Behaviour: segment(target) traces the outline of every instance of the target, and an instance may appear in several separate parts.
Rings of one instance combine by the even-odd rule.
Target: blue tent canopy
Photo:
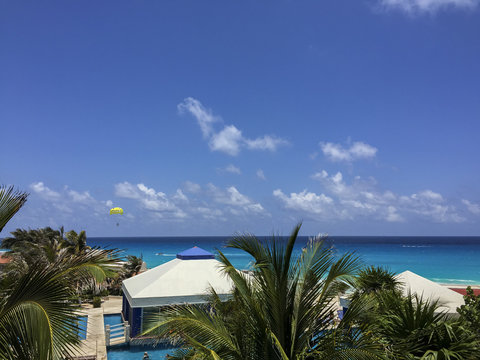
[[[179,259],[186,260],[207,259],[214,259],[215,257],[213,254],[203,249],[196,246],[194,247],[179,253],[175,256]]]

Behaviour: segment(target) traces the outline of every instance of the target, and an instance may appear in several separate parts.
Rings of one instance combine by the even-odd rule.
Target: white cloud
[[[60,193],[57,192],[52,190],[46,186],[45,186],[43,182],[38,182],[30,185],[30,188],[37,194],[43,198],[47,200],[55,200],[60,198]]]
[[[393,206],[388,206],[387,209],[387,211],[385,219],[386,220],[389,222],[403,222],[404,220],[404,218],[400,215],[398,214],[397,209]]]
[[[257,177],[260,179],[265,181],[266,179],[266,177],[262,169],[258,169],[256,173]]]
[[[283,193],[280,189],[273,190],[273,195],[279,199],[283,202],[286,208],[298,211],[303,211],[309,213],[316,214],[320,214],[327,215],[329,218],[332,214],[331,212],[333,203],[333,199],[323,194],[318,195],[314,193],[305,190],[299,193],[292,193],[288,196]]]
[[[470,212],[476,215],[480,214],[480,205],[473,203],[468,200],[464,199],[462,199],[462,202],[467,208]]]
[[[368,144],[361,142],[354,142],[348,149],[339,144],[328,142],[321,142],[320,146],[323,153],[329,160],[338,162],[343,161],[350,162],[356,160],[365,159],[369,159],[375,157],[378,149]]]
[[[211,195],[215,202],[233,207],[235,207],[237,211],[241,210],[245,213],[266,213],[262,205],[253,201],[245,195],[241,193],[233,186],[228,187],[224,190],[219,188],[212,184],[208,184],[207,187],[209,194]]]
[[[197,193],[201,190],[201,186],[198,184],[190,181],[186,181],[184,184],[184,190],[190,193]]]
[[[209,148],[213,151],[220,151],[232,156],[238,155],[242,148],[253,150],[261,150],[276,151],[278,147],[288,144],[288,141],[272,135],[266,135],[254,139],[250,139],[243,136],[242,131],[233,125],[226,125],[219,131],[215,131],[213,124],[221,119],[213,115],[211,111],[207,109],[196,99],[189,97],[177,106],[180,113],[188,112],[196,119],[201,129],[204,138],[208,140]]]
[[[195,117],[201,129],[204,138],[209,138],[213,131],[213,123],[221,120],[217,117],[212,114],[211,110],[207,109],[197,100],[191,97],[188,97],[181,103],[177,105],[177,107],[180,113],[189,112]]]
[[[466,10],[473,9],[479,4],[480,0],[379,0],[379,4],[382,8],[387,10],[390,9],[399,10],[409,14],[424,13],[434,13],[440,10],[449,8],[468,9]]]
[[[201,207],[194,208],[193,211],[194,212],[200,215],[205,219],[214,220],[221,220],[225,221],[226,219],[227,218],[223,217],[223,213],[221,210],[217,209],[213,209],[206,207],[205,207],[199,206]]]
[[[177,189],[177,190],[174,196],[173,197],[174,200],[177,201],[184,202],[188,202],[188,198],[183,192],[181,189]]]
[[[113,184],[114,196],[111,200],[97,200],[90,191],[73,189],[65,186],[60,189],[50,188],[43,182],[36,182],[30,185],[31,193],[29,201],[30,205],[23,210],[16,226],[57,226],[64,225],[68,228],[83,228],[89,231],[101,232],[112,226],[116,229],[115,223],[121,219],[120,229],[126,230],[135,224],[141,227],[156,226],[161,223],[168,229],[173,225],[182,232],[183,225],[178,228],[178,224],[186,224],[200,228],[206,226],[210,229],[214,229],[220,221],[226,232],[230,226],[237,226],[241,223],[251,224],[270,215],[259,202],[244,194],[236,186],[218,187],[212,184],[204,186],[188,181],[171,193],[159,191],[153,186],[142,183],[135,184],[125,181]],[[122,217],[109,216],[109,210],[115,206],[123,207],[125,213]],[[55,222],[50,221],[55,218]]]
[[[114,185],[114,191],[116,196],[122,198],[134,199],[138,199],[139,198],[139,194],[136,187],[128,182],[122,182],[124,183],[119,183]]]
[[[269,216],[269,214],[260,203],[253,200],[246,195],[242,193],[234,186],[224,188],[218,187],[209,182],[205,187],[195,184],[194,188],[195,192],[195,196],[189,199],[189,206],[181,208],[194,218],[200,216],[205,219],[211,220],[216,219],[221,221],[225,221],[229,220],[227,215],[230,214],[244,218],[248,218],[248,216]]]
[[[312,192],[291,193],[288,197],[280,190],[276,190],[274,194],[283,204],[287,208],[303,212],[321,220],[331,219],[335,220],[369,218],[391,222],[401,222],[411,218],[419,217],[442,223],[455,223],[465,221],[463,217],[458,214],[455,206],[448,204],[442,195],[431,190],[426,190],[407,196],[400,196],[390,191],[380,191],[374,179],[363,179],[356,176],[351,184],[347,184],[344,179],[342,173],[338,172],[331,176],[324,170],[313,175],[313,179],[318,180],[326,193],[317,194]]]
[[[92,197],[88,191],[84,191],[83,193],[78,192],[74,190],[69,190],[68,193],[70,197],[71,197],[73,202],[85,204],[90,204],[96,202],[96,200]]]
[[[443,200],[443,198],[441,194],[433,192],[434,191],[429,190],[425,190],[410,196],[414,199],[422,199],[428,201],[438,202],[442,202]]]
[[[238,155],[243,139],[241,131],[234,126],[230,125],[224,127],[224,129],[217,133],[212,135],[209,144],[211,151],[220,151],[230,155],[234,156]]]
[[[268,215],[262,205],[252,200],[247,196],[241,193],[236,187],[232,186],[225,188],[220,188],[212,184],[209,184],[203,188],[198,184],[188,181],[184,183],[184,190],[191,194],[188,198],[182,189],[177,189],[175,193],[170,196],[162,192],[146,186],[142,183],[135,185],[126,182],[115,184],[115,196],[135,200],[141,209],[151,212],[151,216],[155,219],[160,219],[165,221],[169,219],[180,220],[187,218],[194,219],[199,216],[202,218],[211,220],[216,216],[220,216],[222,221],[227,220],[225,216],[226,213],[245,216],[250,215]]]
[[[166,194],[162,192],[157,192],[154,188],[149,188],[142,183],[137,184],[136,186],[127,182],[115,184],[115,195],[121,198],[133,199],[139,202],[143,209],[163,213],[168,213],[176,217],[182,218],[187,215],[181,210],[170,200]],[[177,196],[179,195],[177,191]]]
[[[323,154],[328,158],[333,161],[349,161],[351,160],[351,156],[348,150],[344,149],[341,145],[327,142],[328,143],[322,143],[320,144]]]
[[[226,202],[228,204],[240,206],[248,205],[252,203],[251,202],[249,198],[239,192],[234,186],[230,186],[232,187],[227,188],[227,192],[229,195]]]
[[[349,151],[353,159],[363,159],[375,157],[377,150],[376,148],[372,146],[362,142],[356,142],[350,147]]]
[[[244,140],[246,144],[247,148],[257,150],[264,150],[275,151],[279,147],[283,145],[288,145],[288,141],[274,136],[265,135],[263,137],[251,140],[247,139]]]
[[[82,209],[88,211],[90,214],[97,215],[104,213],[106,214],[111,202],[112,201],[101,201],[94,198],[89,191],[84,191],[82,192],[71,189],[66,185],[62,190],[58,191],[53,190],[48,187],[42,182],[38,182],[30,185],[30,187],[35,195],[37,195],[50,206],[66,214],[76,213]]]
[[[457,223],[465,221],[466,219],[458,214],[455,206],[448,204],[441,194],[429,190],[425,190],[418,193],[415,193],[409,196],[399,196],[399,203],[403,208],[406,211],[426,217],[436,222],[441,223],[453,222]]]
[[[223,169],[226,172],[239,175],[241,174],[241,170],[237,167],[232,164],[229,165]]]

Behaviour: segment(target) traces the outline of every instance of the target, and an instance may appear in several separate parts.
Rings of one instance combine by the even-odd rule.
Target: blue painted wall
[[[137,336],[141,333],[142,321],[142,308],[131,308],[131,319],[130,323],[131,327],[131,337],[133,337]]]
[[[130,307],[127,299],[125,295],[126,294],[123,294],[122,299],[122,309],[123,319],[124,317],[125,321],[129,321],[129,311]]]

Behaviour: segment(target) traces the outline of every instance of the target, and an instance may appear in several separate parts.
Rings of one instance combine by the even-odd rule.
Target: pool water
[[[83,317],[78,317],[78,322],[79,330],[78,335],[81,340],[85,340],[86,338],[87,324],[88,316],[81,316]]]
[[[109,326],[115,325],[122,324],[122,318],[121,314],[108,314],[104,315],[104,324],[107,325],[111,325]]]
[[[173,348],[157,348],[142,346],[122,346],[108,349],[107,354],[108,360],[142,360],[145,351],[148,353],[150,360],[162,360],[166,359],[166,354],[172,354],[175,349]]]

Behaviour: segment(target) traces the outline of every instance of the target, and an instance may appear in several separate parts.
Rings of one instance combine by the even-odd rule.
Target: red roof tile
[[[465,289],[457,288],[449,288],[452,290],[463,295],[466,295],[466,287]],[[480,289],[473,289],[474,293],[475,296],[476,294],[476,296],[480,295]]]
[[[11,259],[3,255],[1,256],[0,257],[0,264],[7,264],[11,262]]]

